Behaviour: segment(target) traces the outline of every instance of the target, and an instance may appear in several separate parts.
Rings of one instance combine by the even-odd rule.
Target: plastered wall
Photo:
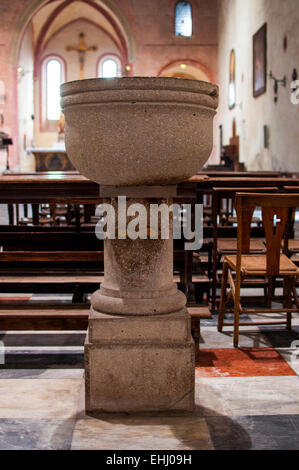
[[[279,170],[289,172],[299,172],[299,105],[291,104],[291,85],[293,68],[297,68],[299,75],[299,0],[221,0],[219,11],[219,63],[218,72],[220,88],[220,104],[217,123],[223,126],[223,142],[227,145],[232,132],[232,120],[236,118],[237,133],[240,137],[240,160],[244,162],[248,170]],[[268,28],[267,73],[271,70],[277,78],[287,77],[287,88],[278,87],[278,103],[274,103],[273,81],[268,77],[267,82],[267,92],[257,98],[253,98],[252,36],[266,21]],[[235,50],[236,56],[236,107],[232,110],[228,109],[229,60],[231,48]],[[268,127],[269,143],[268,149],[264,147],[264,126]],[[285,52],[283,45],[285,35],[288,44]]]

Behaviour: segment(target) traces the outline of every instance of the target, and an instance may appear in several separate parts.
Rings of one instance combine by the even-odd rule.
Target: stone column
[[[147,239],[132,240],[129,233],[118,224],[119,214],[117,199],[112,198],[111,203],[115,209],[116,219],[116,235],[122,235],[123,239],[106,239],[104,243],[105,280],[98,291],[93,294],[89,322],[88,334],[85,347],[86,369],[86,411],[93,414],[101,412],[128,412],[181,410],[192,411],[194,406],[194,344],[191,334],[191,327],[184,294],[178,290],[173,280],[173,256],[172,217],[169,222],[169,239],[161,239],[161,223],[155,239],[150,239],[150,227],[147,225]],[[127,208],[137,203],[145,207],[148,223],[150,212],[150,203],[171,205],[171,199],[132,199],[127,199]],[[131,216],[123,222],[128,222],[135,218]]]

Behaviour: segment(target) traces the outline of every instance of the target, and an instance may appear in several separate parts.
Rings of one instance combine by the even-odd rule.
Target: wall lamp
[[[294,83],[297,82],[298,76],[297,69],[295,68],[293,69],[292,78],[292,86],[293,84],[292,92],[296,92],[297,88],[297,84]]]
[[[274,92],[275,96],[274,98],[274,102],[277,103],[278,99],[278,92],[279,84],[285,88],[286,88],[287,84],[287,79],[285,75],[282,79],[277,79],[273,74],[271,70],[268,76],[274,81]]]

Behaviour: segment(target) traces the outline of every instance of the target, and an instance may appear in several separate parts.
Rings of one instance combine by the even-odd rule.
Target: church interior
[[[12,0],[0,0],[0,450],[170,450],[174,451],[221,450],[299,450],[299,38],[299,0]],[[162,212],[155,235],[148,221],[156,204],[177,208],[167,222],[168,236],[163,238]],[[132,238],[132,217],[135,208],[146,217],[143,236]],[[113,237],[98,235],[104,219],[117,225]],[[121,229],[121,204],[124,196],[127,224]],[[142,218],[133,227],[141,235]],[[179,227],[180,237],[176,236],[171,227]]]

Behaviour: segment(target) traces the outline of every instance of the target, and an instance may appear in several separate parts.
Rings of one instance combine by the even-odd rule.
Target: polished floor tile
[[[275,415],[271,416],[246,416],[236,417],[230,422],[223,417],[207,417],[207,423],[215,449],[220,450],[274,450],[278,449],[287,450],[299,450],[299,434],[295,427],[291,416],[287,415]]]
[[[247,450],[251,449],[252,445],[252,441],[249,433],[248,433],[246,425],[244,427],[244,423],[240,423],[236,421],[236,418],[232,419],[226,416],[212,416],[206,418],[206,421],[215,450]]]
[[[297,375],[294,371],[277,351],[272,348],[244,348],[240,349],[234,348],[227,348],[223,349],[205,349],[201,351],[199,358],[196,364],[196,377],[239,377],[272,376],[284,376]]]
[[[185,416],[163,417],[146,415],[133,417],[125,416],[95,419],[96,418],[87,418],[78,420],[75,426],[72,443],[72,449],[93,450],[111,449],[116,450],[177,450],[194,449],[209,450],[213,449],[209,431],[205,419],[197,416]]]
[[[84,368],[67,368],[54,369],[49,368],[45,369],[0,369],[0,379],[40,379],[67,379],[71,378],[82,379],[84,375]]]
[[[299,376],[281,376],[279,377],[250,377],[200,378],[196,378],[196,403],[201,410],[202,416],[214,416],[223,415],[232,417],[237,416],[272,415],[292,414],[296,415],[299,414]]]
[[[82,380],[81,378],[75,378],[69,379],[65,378],[63,379],[38,379],[6,379],[0,380],[0,418],[18,419],[29,418],[38,420],[47,419],[66,419],[73,418],[76,414],[78,407],[79,391],[80,393]]]
[[[182,415],[108,416],[97,419],[85,416],[84,391],[84,361],[83,346],[86,332],[2,332],[0,338],[6,348],[5,365],[0,365],[0,449],[88,449],[135,450],[252,449],[260,450],[283,449],[298,450],[299,430],[299,355],[295,363],[291,344],[299,338],[299,315],[294,317],[293,332],[288,332],[282,327],[261,327],[249,326],[240,330],[240,349],[232,348],[232,328],[228,327],[220,334],[216,328],[217,316],[201,322],[200,356],[196,371],[196,408],[194,414]]]
[[[291,415],[290,418],[292,421],[296,430],[296,432],[299,432],[299,414],[297,415]]]
[[[298,341],[296,346],[289,348],[275,348],[294,371],[298,376],[299,374],[299,341]]]
[[[225,327],[222,332],[218,332],[216,327],[201,327],[200,350],[218,348],[232,348],[233,344],[233,327]],[[240,347],[246,347],[255,348],[270,347],[272,346],[271,342],[261,332],[258,327],[252,326],[246,328],[246,330],[240,331]]]
[[[287,436],[280,436],[272,438],[262,438],[253,436],[252,441],[252,446],[250,450],[280,450],[287,451],[294,450],[299,451],[298,441],[299,443],[299,434],[294,434]]]
[[[66,450],[70,449],[75,421],[73,418],[69,419],[29,419],[6,419],[0,418],[0,450]]]
[[[260,327],[263,335],[266,337],[273,347],[278,348],[289,348],[294,341],[299,341],[299,326],[293,326],[291,331],[288,330],[284,327],[274,327]]]

